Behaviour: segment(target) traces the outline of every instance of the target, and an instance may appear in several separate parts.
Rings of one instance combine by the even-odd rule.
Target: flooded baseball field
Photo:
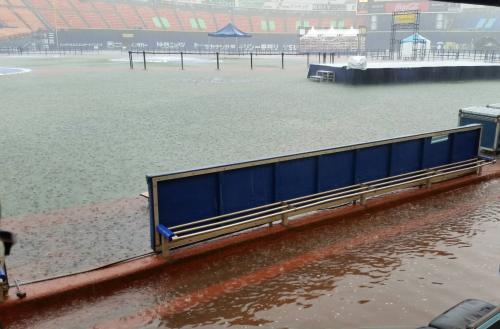
[[[146,190],[145,174],[253,159],[456,127],[459,107],[497,103],[500,81],[479,81],[378,86],[349,86],[307,81],[305,58],[286,58],[284,71],[279,58],[256,58],[251,72],[247,58],[224,57],[218,72],[212,59],[200,57],[187,58],[182,72],[176,58],[152,59],[145,72],[139,63],[130,71],[124,55],[116,53],[97,55],[48,57],[0,57],[1,67],[26,69],[25,73],[0,76],[0,197],[2,204],[2,228],[17,232],[19,242],[8,262],[11,276],[27,281],[80,271],[148,252],[148,212],[146,203],[138,194]],[[46,306],[29,316],[8,315],[8,328],[400,328],[416,328],[465,298],[479,298],[500,304],[500,223],[500,183],[498,179],[353,218],[346,218],[227,248],[203,257],[175,263],[153,276],[128,282],[127,288],[109,291],[61,305]]]
[[[217,71],[213,58],[185,57],[185,70],[181,72],[177,57],[161,60],[152,58],[145,72],[138,61],[133,71],[128,69],[127,54],[118,53],[96,55],[46,57],[22,56],[1,56],[1,66],[31,69],[29,73],[0,76],[0,146],[0,194],[4,217],[12,217],[134,196],[146,190],[145,174],[155,173],[273,156],[434,130],[456,127],[459,107],[497,103],[500,81],[479,81],[381,86],[351,86],[312,83],[306,79],[306,59],[302,57],[285,57],[285,69],[281,70],[281,58],[256,57],[251,71],[248,58],[221,58],[221,70]]]
[[[108,292],[98,296],[38,310],[36,315],[14,321],[9,328],[226,328],[416,328],[453,305],[466,298],[480,298],[495,303],[500,303],[500,280],[498,269],[500,250],[500,180],[493,180],[388,209],[331,222],[231,247],[203,257],[172,264],[164,270],[146,278],[128,282],[125,289]]]

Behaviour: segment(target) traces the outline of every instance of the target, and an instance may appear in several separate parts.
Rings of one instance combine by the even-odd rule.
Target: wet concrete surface
[[[396,207],[323,224],[245,243],[189,260],[172,264],[165,269],[147,277],[128,282],[126,288],[65,304],[40,308],[36,314],[13,321],[8,328],[248,328],[254,327],[275,328],[310,328],[415,327],[426,324],[432,318],[463,299],[478,298],[500,304],[500,277],[498,273],[500,249],[500,179],[480,184],[468,186],[428,198],[402,204]]]
[[[12,255],[7,258],[9,276],[22,282],[43,279],[91,269],[125,259],[151,252],[149,241],[149,212],[146,198],[138,196],[134,198],[127,198],[65,209],[18,217],[5,218],[1,220],[2,228],[16,233],[18,242],[12,249]]]

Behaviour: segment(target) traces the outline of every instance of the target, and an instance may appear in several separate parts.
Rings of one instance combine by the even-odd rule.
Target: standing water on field
[[[456,127],[459,107],[499,102],[500,81],[482,81],[369,86],[352,86],[312,83],[306,79],[307,68],[305,57],[286,56],[284,71],[279,57],[255,56],[254,70],[250,70],[248,58],[221,56],[221,70],[217,71],[212,57],[186,57],[185,70],[181,72],[177,56],[166,63],[149,63],[147,72],[137,62],[134,71],[129,70],[127,62],[111,61],[120,57],[119,53],[98,55],[49,57],[2,57],[2,66],[30,68],[30,74],[0,76],[0,193],[4,217],[14,217],[138,195],[146,189],[145,174],[162,172],[260,158]]]
[[[173,264],[149,277],[127,283],[127,289],[111,291],[92,298],[77,300],[67,304],[39,309],[36,315],[11,323],[10,328],[131,328],[365,328],[414,328],[427,323],[434,317],[465,298],[478,298],[500,304],[500,279],[498,271],[500,247],[500,179],[484,183],[465,187],[428,198],[403,204],[396,207],[355,217],[331,221],[318,226],[296,230],[238,245],[201,257]]]

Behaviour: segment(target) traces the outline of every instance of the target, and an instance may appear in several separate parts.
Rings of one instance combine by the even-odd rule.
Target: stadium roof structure
[[[221,37],[226,38],[237,37],[235,38],[242,37],[251,37],[251,34],[246,33],[240,30],[232,23],[228,23],[226,26],[213,33],[208,33],[209,36],[214,37]]]

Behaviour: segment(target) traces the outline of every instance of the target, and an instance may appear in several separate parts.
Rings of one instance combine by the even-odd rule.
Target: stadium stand
[[[51,2],[52,6],[58,10],[61,10],[66,11],[64,10],[74,11],[74,9],[72,5],[67,1],[69,0],[52,0]]]
[[[137,11],[138,13],[141,17],[144,22],[146,30],[147,29],[151,29],[153,30],[158,29],[162,29],[163,27],[160,20],[159,20],[158,16],[152,8],[147,6],[141,5],[142,6],[137,6]]]
[[[217,28],[213,16],[211,12],[205,11],[199,11],[195,12],[195,16],[196,15],[195,19],[197,19],[200,27],[202,30],[209,31],[215,31]]]
[[[233,22],[238,28],[244,32],[254,32],[251,25],[250,26],[250,21],[248,20],[248,16],[242,15],[234,15],[233,18]]]
[[[25,5],[23,1],[21,0],[8,0],[8,2],[9,2],[11,6],[18,7],[25,7]]]
[[[6,27],[13,28],[28,28],[25,24],[10,8],[6,7],[0,7],[0,16],[1,20]]]
[[[128,4],[118,3],[115,5],[118,13],[123,19],[126,23],[129,29],[142,29],[144,28],[144,24],[142,20],[135,10],[134,10],[133,6],[132,6]]]
[[[253,28],[253,32],[257,33],[268,32],[268,23],[266,19],[264,17],[260,16],[252,16],[251,19],[251,23]]]
[[[159,18],[155,19],[160,23],[154,25],[160,26],[160,28],[175,31],[181,31],[181,25],[180,25],[176,14],[175,11],[170,8],[157,8],[156,11],[159,15]]]
[[[191,11],[181,10],[177,10],[176,12],[179,18],[180,22],[181,25],[184,31],[189,31],[196,32],[200,31],[200,29],[197,20],[193,17],[193,13]]]
[[[127,29],[127,27],[123,20],[119,15],[114,5],[110,3],[104,2],[93,2],[96,9],[101,15],[111,29],[120,30]]]
[[[30,29],[32,31],[37,31],[44,30],[45,26],[33,12],[26,8],[13,8],[13,10],[25,23]]]
[[[48,2],[45,1],[47,0],[30,0],[31,3],[34,8],[49,8],[51,7]]]
[[[253,34],[259,38],[268,38],[262,43],[272,43],[280,38],[295,43],[299,30],[312,27],[325,28],[345,28],[367,26],[369,33],[380,32],[387,34],[390,30],[390,15],[384,14],[377,15],[376,25],[369,25],[371,15],[357,15],[352,9],[355,0],[335,1],[337,10],[314,10],[315,6],[323,5],[328,6],[330,2],[326,0],[238,0],[176,0],[159,2],[132,0],[0,0],[0,39],[13,38],[36,32],[51,32],[57,30],[76,34],[83,42],[92,42],[97,39],[103,45],[107,40],[122,42],[121,31],[142,31],[132,35],[147,39],[153,34],[157,41],[179,41],[185,38],[198,42],[206,42],[206,33],[216,31],[232,21],[240,30]],[[470,10],[459,13],[460,17],[454,12],[440,14],[432,13],[421,13],[421,30],[430,38],[434,32],[437,39],[432,42],[441,41],[442,32],[456,32],[457,42],[470,43],[475,34],[486,33],[493,35],[500,34],[499,10]],[[85,39],[85,30],[93,30],[92,39]],[[459,33],[464,31],[471,32],[459,38]],[[158,32],[168,32],[172,34],[158,34]],[[342,2],[347,6],[342,9]]]
[[[64,9],[59,11],[59,14],[62,18],[67,24],[67,27],[73,29],[84,29],[88,27],[88,25],[86,24],[75,10]]]
[[[219,29],[223,27],[230,21],[231,21],[231,17],[228,13],[224,12],[215,12],[213,14],[215,21],[217,29]],[[234,17],[233,22],[242,30],[246,32],[248,32],[250,28],[248,21],[248,18],[239,15]]]
[[[284,19],[280,17],[276,17],[273,19],[268,20],[269,26],[272,32],[280,33],[284,33],[286,32]]]

